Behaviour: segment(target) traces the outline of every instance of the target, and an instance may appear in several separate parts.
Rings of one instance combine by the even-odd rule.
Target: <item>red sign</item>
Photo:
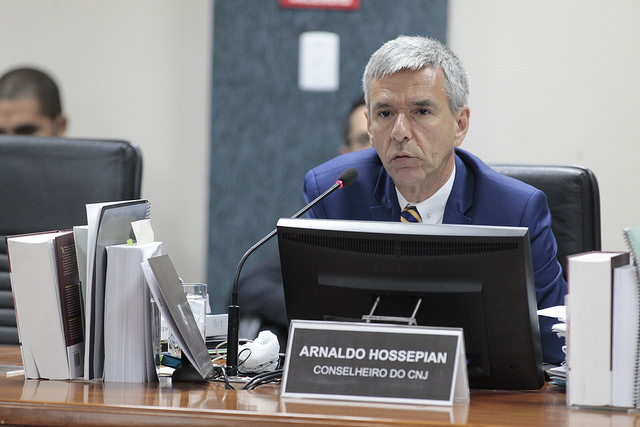
[[[360,6],[360,0],[279,0],[279,6],[286,8],[301,8],[343,10],[357,10]]]

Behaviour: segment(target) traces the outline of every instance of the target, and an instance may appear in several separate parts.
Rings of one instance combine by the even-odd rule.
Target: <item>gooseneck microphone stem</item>
[[[243,266],[246,260],[251,254],[278,233],[276,228],[275,228],[245,252],[237,266],[234,278],[232,294],[228,314],[227,352],[226,359],[226,364],[227,374],[231,376],[237,375],[238,361],[239,333],[239,321],[238,288],[240,273]],[[349,168],[343,172],[334,184],[295,214],[290,218],[298,218],[301,216],[323,199],[336,190],[351,184],[356,179],[358,174],[355,169]]]
[[[277,228],[275,228],[245,252],[238,265],[236,271],[233,284],[232,301],[233,306],[237,306],[238,292],[238,284],[241,270],[248,256],[277,234]],[[298,218],[301,216],[314,206],[325,197],[337,189],[342,187],[343,185],[341,181],[336,181],[331,187],[295,214],[290,218]]]
[[[242,257],[237,267],[233,283],[232,300],[228,310],[227,354],[226,357],[227,375],[232,376],[237,376],[238,355],[239,341],[239,321],[238,290],[238,285],[241,269],[249,255],[273,237],[277,232],[277,227],[251,247]]]
[[[341,180],[337,180],[332,186],[323,193],[316,198],[290,218],[298,218],[304,214],[319,202],[334,191],[345,186]]]

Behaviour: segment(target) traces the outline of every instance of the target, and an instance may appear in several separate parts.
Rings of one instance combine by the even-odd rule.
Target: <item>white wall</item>
[[[212,0],[108,0],[0,0],[0,73],[18,64],[38,65],[47,69],[58,79],[62,89],[64,108],[70,118],[69,136],[89,136],[132,140],[141,147],[144,158],[142,196],[151,200],[152,220],[157,240],[163,241],[179,272],[186,281],[205,281],[208,208],[209,99],[212,11]]]
[[[640,202],[636,188],[640,178],[640,32],[640,2],[633,0],[592,1],[576,0],[538,0],[534,1],[488,0],[477,1],[449,0],[449,44],[465,64],[471,77],[471,119],[470,132],[462,145],[488,161],[580,164],[593,170],[599,180],[601,200],[603,250],[626,250],[622,233],[623,227],[640,225]]]
[[[207,210],[208,206],[209,96],[212,12],[212,0],[0,0],[0,72],[17,64],[37,64],[50,70],[61,83],[66,111],[71,119],[69,136],[93,136],[129,139],[140,145],[144,154],[143,196],[152,202],[152,218],[158,239],[165,242],[180,274],[188,281],[206,281]],[[463,146],[489,161],[581,164],[592,169],[600,180],[604,250],[626,249],[621,235],[622,227],[640,225],[640,202],[633,193],[640,176],[640,168],[634,166],[640,159],[639,129],[640,69],[640,3],[635,0],[591,1],[450,0],[449,43],[466,65],[472,78],[471,129]]]

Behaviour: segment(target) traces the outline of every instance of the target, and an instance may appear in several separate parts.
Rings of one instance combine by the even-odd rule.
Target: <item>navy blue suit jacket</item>
[[[445,208],[443,223],[529,227],[538,309],[563,304],[567,288],[560,265],[556,259],[557,245],[551,229],[551,218],[545,193],[520,181],[505,176],[493,170],[475,156],[461,149],[456,149],[456,174],[453,187]],[[333,193],[309,211],[308,216],[315,218],[391,221],[399,221],[400,209],[393,181],[384,168],[375,150],[371,149],[341,155],[309,171],[305,177],[303,195],[307,203],[314,199],[334,183],[341,172],[350,167],[358,170],[358,179],[350,186]],[[565,342],[550,331],[555,319],[540,317],[541,337],[544,362],[558,364],[564,360],[565,356],[561,349]]]

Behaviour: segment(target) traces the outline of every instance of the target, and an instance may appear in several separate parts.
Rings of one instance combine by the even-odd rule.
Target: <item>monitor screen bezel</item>
[[[444,286],[450,294],[455,286],[461,294],[467,292],[469,296],[459,304],[467,304],[476,317],[482,312],[482,332],[475,332],[481,336],[484,365],[478,377],[474,377],[473,369],[468,370],[471,388],[510,389],[539,389],[544,383],[540,337],[528,229],[523,227],[409,224],[398,222],[365,221],[299,218],[295,219],[279,219],[277,228],[286,305],[289,319],[320,320],[335,320],[356,319],[357,313],[349,313],[343,297],[357,300],[358,310],[363,311],[362,299],[367,295],[383,292],[390,298],[428,294],[433,299],[434,292],[441,292]],[[361,239],[390,239],[396,242],[417,241],[491,241],[516,243],[516,252],[506,259],[501,255],[489,255],[483,259],[489,264],[502,263],[509,258],[509,266],[487,264],[486,268],[503,269],[516,284],[510,285],[501,280],[480,278],[476,281],[456,278],[458,274],[445,269],[452,276],[450,281],[438,280],[428,286],[427,271],[407,274],[399,258],[385,262],[399,265],[398,270],[378,281],[363,256],[357,253],[341,254],[347,265],[339,268],[338,278],[331,278],[337,258],[333,251],[306,243],[302,246],[292,246],[286,237],[298,233],[332,239],[337,236]],[[391,313],[400,316],[408,315],[412,312],[408,304],[400,313]],[[474,264],[470,269],[480,271],[485,268]],[[461,326],[437,324],[432,326]],[[515,255],[517,263],[511,262]]]

